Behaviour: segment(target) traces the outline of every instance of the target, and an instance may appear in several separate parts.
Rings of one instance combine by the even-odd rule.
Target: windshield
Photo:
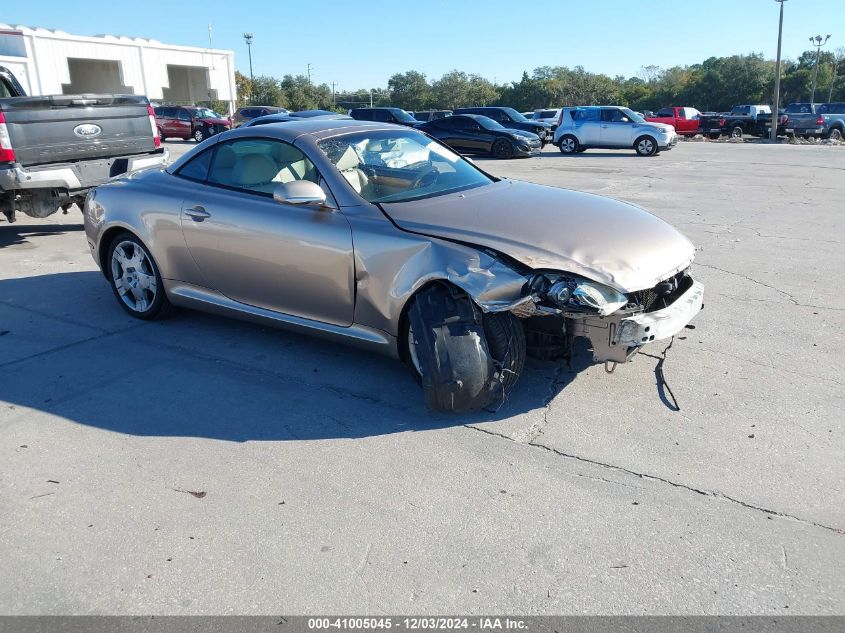
[[[407,112],[401,109],[391,110],[397,120],[404,122],[413,123],[419,122]]]
[[[503,130],[506,128],[498,122],[486,116],[480,115],[473,118],[484,128],[488,130]]]
[[[194,118],[223,118],[221,115],[207,108],[197,108],[194,112]]]
[[[645,123],[646,121],[642,116],[628,108],[621,108],[621,111],[632,121],[636,123]]]
[[[511,119],[516,122],[530,122],[524,115],[512,108],[506,107],[501,109],[506,112]]]
[[[375,131],[337,137],[320,141],[318,145],[348,183],[366,200],[373,203],[388,202],[401,202],[435,196],[492,183],[491,179],[453,151],[417,132]]]

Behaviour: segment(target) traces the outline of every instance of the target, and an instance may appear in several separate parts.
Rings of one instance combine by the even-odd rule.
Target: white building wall
[[[136,94],[145,95],[153,101],[164,99],[163,89],[169,86],[167,65],[202,67],[206,69],[209,89],[216,91],[216,99],[233,103],[236,99],[234,73],[234,51],[167,45],[153,40],[112,36],[108,35],[92,37],[70,35],[61,31],[0,24],[0,32],[19,31],[25,42],[27,58],[0,55],[0,65],[9,67],[30,95],[62,94],[62,85],[71,83],[67,58],[78,58],[119,61],[122,83]]]

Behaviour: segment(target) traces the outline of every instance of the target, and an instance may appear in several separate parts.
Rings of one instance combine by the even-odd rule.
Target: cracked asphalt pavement
[[[659,362],[666,343],[653,345],[609,376],[582,345],[570,366],[531,360],[512,397],[495,412],[452,417],[428,413],[410,373],[392,360],[293,334],[183,310],[155,324],[133,321],[121,310],[88,254],[79,212],[0,226],[0,614],[520,613],[527,614],[845,614],[845,446],[842,377],[845,373],[842,200],[845,195],[845,147],[742,145],[681,142],[674,150],[646,160],[627,152],[591,152],[566,158],[550,147],[535,159],[478,162],[494,174],[588,191],[641,204],[685,232],[699,248],[693,274],[706,284],[706,308]],[[175,156],[193,145],[168,143]]]

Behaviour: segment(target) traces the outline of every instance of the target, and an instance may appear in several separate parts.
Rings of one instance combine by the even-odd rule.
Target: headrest
[[[290,145],[285,143],[278,143],[275,153],[275,157],[279,164],[288,164],[302,160],[303,156],[302,152]]]
[[[233,171],[232,179],[234,183],[247,186],[252,185],[265,184],[271,182],[278,173],[278,167],[271,159],[262,154],[247,154],[238,161]]]
[[[341,171],[358,168],[360,165],[360,159],[350,144],[336,163],[336,168]]]
[[[222,145],[217,151],[215,159],[215,168],[229,168],[235,165],[237,158],[235,151],[228,145]]]

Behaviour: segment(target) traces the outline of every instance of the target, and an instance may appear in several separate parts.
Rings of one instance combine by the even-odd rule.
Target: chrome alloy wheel
[[[149,255],[136,243],[127,240],[121,242],[114,248],[110,265],[113,282],[120,297],[127,307],[137,312],[145,312],[154,304],[158,290],[156,276]]]

